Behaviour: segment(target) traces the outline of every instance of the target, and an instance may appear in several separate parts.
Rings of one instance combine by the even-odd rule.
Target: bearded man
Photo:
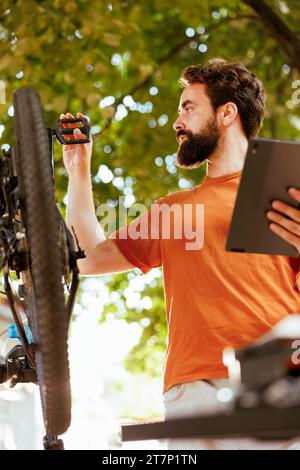
[[[144,274],[155,267],[163,267],[168,335],[168,342],[164,368],[164,402],[166,419],[184,415],[188,416],[220,410],[227,406],[217,400],[217,391],[228,384],[228,374],[221,358],[225,347],[239,348],[251,344],[287,315],[300,311],[300,294],[299,261],[282,256],[225,252],[225,245],[249,140],[257,135],[263,123],[265,103],[265,93],[261,81],[242,64],[217,58],[202,66],[194,65],[185,68],[179,81],[183,88],[179,104],[179,115],[173,126],[179,146],[177,153],[177,165],[182,168],[194,168],[204,163],[207,167],[207,176],[203,183],[189,189],[176,192],[159,199],[156,205],[106,239],[98,223],[94,210],[90,172],[91,144],[64,146],[64,161],[69,177],[67,224],[74,227],[81,245],[87,255],[86,259],[79,260],[80,273],[84,275],[98,275],[127,271],[138,267]],[[251,439],[170,440],[169,448],[192,449],[263,449],[288,448],[292,442],[256,442]],[[276,211],[269,211],[270,229],[300,250],[300,212],[288,206],[277,203]],[[294,190],[293,197],[300,203],[300,191]],[[73,138],[84,137],[76,128]],[[145,229],[142,236],[137,236],[141,227]],[[184,229],[178,237],[178,229],[184,224]]]

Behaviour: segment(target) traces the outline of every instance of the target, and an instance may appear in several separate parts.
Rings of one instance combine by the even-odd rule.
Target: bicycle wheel
[[[35,357],[44,421],[47,434],[59,435],[65,432],[69,426],[71,417],[71,399],[67,342],[68,327],[62,279],[63,267],[59,219],[54,197],[52,171],[50,161],[49,143],[39,96],[35,91],[29,88],[21,88],[14,95],[14,109],[16,152],[16,164],[18,175],[19,193],[21,217],[26,231],[29,267],[25,276],[26,280],[25,287],[29,298],[28,313],[33,335]]]

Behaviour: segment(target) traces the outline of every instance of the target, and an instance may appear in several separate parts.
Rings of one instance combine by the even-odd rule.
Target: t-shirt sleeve
[[[162,265],[159,221],[155,214],[155,209],[152,207],[138,216],[137,218],[109,236],[114,239],[121,252],[128,260],[131,263],[138,268],[144,273],[146,273],[155,267],[159,267]]]

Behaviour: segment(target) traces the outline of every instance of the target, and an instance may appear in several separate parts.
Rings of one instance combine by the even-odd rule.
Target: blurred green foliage
[[[117,205],[119,196],[131,197],[131,201],[142,202],[148,206],[158,198],[182,188],[199,184],[203,178],[203,170],[178,170],[171,159],[178,147],[172,125],[176,117],[180,90],[177,81],[183,68],[191,64],[202,64],[207,59],[217,56],[242,62],[264,82],[268,96],[266,117],[261,136],[290,140],[300,140],[300,127],[299,104],[292,99],[300,69],[294,55],[300,36],[300,6],[298,0],[272,1],[205,0],[200,2],[195,0],[143,0],[139,2],[119,0],[103,1],[93,0],[1,0],[0,13],[0,78],[6,85],[6,104],[1,104],[1,145],[13,145],[12,94],[21,86],[33,86],[41,96],[47,125],[53,126],[60,113],[81,111],[90,117],[93,128],[94,151],[92,165],[95,205],[107,202]],[[139,322],[143,332],[140,341],[127,358],[127,367],[134,372],[146,371],[152,375],[160,374],[166,339],[166,330],[162,273],[158,271],[156,282],[146,283],[140,298],[151,297],[152,308],[129,307],[125,293],[130,283],[140,273],[135,272],[104,277],[111,294],[117,293],[105,307],[101,315],[102,322],[110,312],[131,322]],[[61,158],[61,149],[56,145],[56,189],[59,205],[64,214],[67,179]],[[111,176],[104,182],[99,171],[101,165]],[[267,8],[260,14],[254,6],[258,4]],[[281,27],[274,27],[274,15]]]

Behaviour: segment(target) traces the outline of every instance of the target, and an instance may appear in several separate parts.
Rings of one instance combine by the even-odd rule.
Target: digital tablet
[[[270,222],[266,215],[269,210],[275,210],[270,206],[274,200],[280,200],[298,208],[298,203],[290,197],[287,191],[290,187],[300,188],[300,142],[292,142],[257,138],[251,140],[249,144],[230,226],[226,246],[226,251],[282,255],[296,257],[300,255],[295,248],[269,229]]]

